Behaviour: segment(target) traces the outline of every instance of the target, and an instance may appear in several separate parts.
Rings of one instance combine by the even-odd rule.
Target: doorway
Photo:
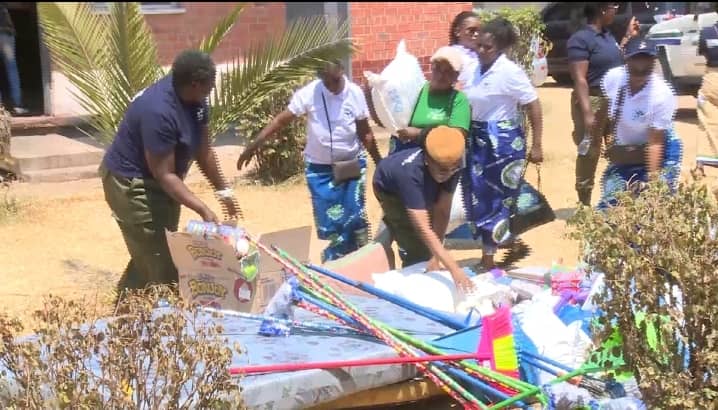
[[[46,112],[45,95],[45,90],[43,78],[43,60],[41,56],[38,15],[36,3],[32,2],[11,2],[6,4],[16,32],[15,43],[16,60],[21,86],[23,107],[29,110],[28,115],[42,115]],[[5,107],[12,107],[6,71],[3,61],[0,57],[0,90],[2,97],[2,102]]]

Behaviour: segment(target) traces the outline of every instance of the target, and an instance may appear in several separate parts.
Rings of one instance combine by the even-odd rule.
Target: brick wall
[[[209,2],[205,3],[193,2],[182,2],[182,6],[187,12],[180,14],[149,14],[144,16],[156,39],[160,61],[164,65],[171,64],[177,53],[186,48],[196,47],[204,36],[210,33],[217,23],[233,9],[238,3]],[[233,29],[225,38],[213,55],[215,62],[220,63],[225,62],[238,55],[251,44],[283,30],[285,26],[285,2],[258,2],[245,7]]]
[[[352,59],[352,74],[354,81],[360,84],[366,83],[362,72],[367,70],[379,73],[394,57],[400,39],[405,39],[408,51],[419,59],[426,74],[429,72],[429,59],[435,50],[448,43],[449,26],[454,17],[462,11],[472,9],[473,2],[428,2],[424,3],[414,2],[351,2],[349,12],[352,37],[357,40],[360,50]]]

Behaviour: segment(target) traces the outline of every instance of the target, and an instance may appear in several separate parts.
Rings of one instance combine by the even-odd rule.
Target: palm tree
[[[117,128],[133,96],[167,74],[158,61],[156,43],[140,11],[140,3],[110,3],[108,15],[97,14],[91,3],[53,3],[38,3],[41,28],[53,61],[77,90],[73,95],[90,115],[89,124],[94,130],[96,138],[106,143],[113,139]],[[218,86],[211,95],[210,135],[214,136],[225,131],[253,107],[272,96],[274,91],[286,89],[314,74],[319,67],[329,61],[346,57],[355,50],[353,42],[347,37],[348,25],[328,25],[322,16],[297,21],[276,37],[252,46],[230,64],[228,69],[219,76]],[[197,45],[198,49],[210,53],[214,51],[235,24],[239,15],[248,6],[242,2],[218,23],[214,30]]]

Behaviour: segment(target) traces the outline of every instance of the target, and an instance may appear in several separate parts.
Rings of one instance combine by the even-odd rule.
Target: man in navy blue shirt
[[[100,169],[106,199],[121,230],[131,258],[118,285],[120,295],[124,289],[141,289],[150,284],[167,284],[178,282],[177,272],[169,253],[164,230],[177,231],[181,204],[201,215],[203,221],[218,222],[218,218],[210,208],[189,190],[183,181],[194,158],[200,168],[225,202],[231,214],[237,215],[229,186],[222,176],[211,146],[207,127],[209,114],[207,99],[215,83],[216,69],[209,55],[198,51],[189,50],[180,54],[174,61],[171,74],[137,94],[129,106],[112,143],[106,153]]]
[[[697,109],[698,117],[702,127],[705,131],[710,145],[714,155],[718,155],[718,149],[715,142],[718,137],[718,23],[702,29],[699,38],[698,53],[706,58],[706,72],[703,78],[702,84],[698,94]],[[718,12],[718,3],[716,3],[716,12]]]
[[[440,270],[440,262],[451,273],[457,288],[467,290],[473,287],[472,283],[442,244],[448,224],[453,194],[458,182],[465,146],[465,137],[458,129],[440,125],[429,132],[424,143],[425,149],[417,148],[408,149],[384,158],[377,167],[374,177],[374,192],[384,211],[384,222],[399,246],[403,267],[418,263],[428,261],[427,271]]]

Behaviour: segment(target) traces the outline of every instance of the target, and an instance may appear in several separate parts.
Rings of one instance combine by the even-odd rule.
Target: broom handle
[[[369,284],[353,280],[342,275],[312,264],[306,266],[316,272],[368,293],[385,300],[400,307],[404,308],[431,320],[437,322],[454,330],[466,329],[466,324],[459,321],[433,309],[427,308],[395,295],[389,293],[373,286]]]
[[[314,274],[293,258],[280,249],[273,247],[277,252],[271,250],[247,234],[247,238],[271,257],[302,279],[309,283],[313,283],[330,299],[342,309],[354,314],[357,321],[372,331],[376,336],[399,352],[408,355],[415,354],[404,344],[397,340],[388,333],[384,327],[378,326],[376,322],[357,309],[349,303],[345,301],[328,286],[320,281]],[[417,367],[430,379],[466,408],[487,408],[487,407],[442,371],[434,366],[428,367],[418,363]]]
[[[512,378],[478,365],[475,363],[463,361],[459,363],[464,367],[470,369],[489,380],[503,384],[516,390],[521,391],[533,390],[535,386],[517,379]],[[437,355],[444,354],[441,350],[416,338],[412,337],[405,333],[397,330],[382,323],[378,322],[384,329],[399,339],[429,353]],[[291,262],[293,257],[286,255]]]
[[[463,360],[476,359],[476,354],[456,354],[454,355],[434,355],[414,357],[399,357],[368,359],[364,359],[341,361],[316,362],[298,363],[290,363],[237,367],[230,368],[230,374],[234,375],[243,374],[285,372],[316,369],[331,369],[352,367],[404,364],[415,363],[441,362]]]

